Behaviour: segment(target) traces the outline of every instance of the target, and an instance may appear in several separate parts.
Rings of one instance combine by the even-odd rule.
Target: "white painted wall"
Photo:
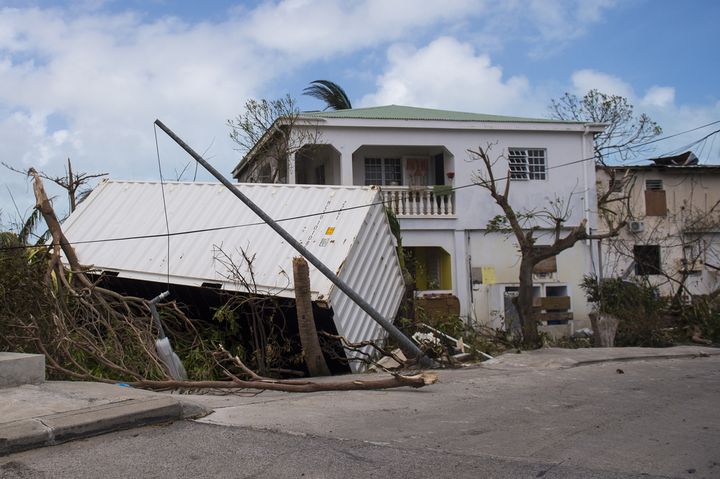
[[[457,214],[455,219],[400,219],[404,246],[441,246],[453,256],[453,286],[461,304],[461,314],[465,317],[487,320],[498,306],[499,285],[472,292],[469,267],[495,266],[501,284],[517,284],[519,257],[516,247],[501,234],[485,235],[484,230],[489,220],[502,212],[485,189],[473,184],[481,164],[472,160],[467,150],[492,145],[490,154],[493,158],[507,155],[508,148],[541,148],[546,150],[547,180],[511,181],[510,202],[517,211],[543,208],[556,199],[568,203],[569,219],[565,226],[575,226],[584,218],[588,218],[590,227],[595,224],[595,170],[593,161],[580,161],[592,155],[592,134],[587,134],[582,125],[461,122],[433,121],[396,121],[333,119],[320,125],[322,142],[333,145],[340,154],[339,177],[342,184],[364,184],[363,161],[357,151],[364,145],[371,145],[372,157],[387,147],[388,156],[420,152],[447,150],[445,170],[456,172],[451,185],[461,188],[455,192]],[[583,243],[562,254],[558,261],[557,283],[567,284],[576,320],[584,326],[589,308],[578,285],[583,275],[591,271],[592,257],[590,244]],[[507,162],[500,158],[493,170],[496,177],[503,178],[507,172]]]
[[[472,184],[480,166],[478,162],[470,161],[471,157],[467,150],[493,144],[491,152],[492,157],[506,154],[509,147],[545,148],[549,169],[547,180],[512,181],[510,197],[516,209],[535,208],[557,197],[571,202],[571,216],[568,224],[577,224],[584,216],[584,200],[586,195],[595,200],[595,176],[593,162],[589,161],[561,167],[556,166],[582,159],[586,153],[583,143],[591,141],[589,136],[584,137],[582,132],[474,130],[441,130],[390,128],[328,128],[322,130],[322,138],[341,152],[341,170],[348,174],[341,175],[344,184],[348,175],[354,184],[364,184],[362,161],[352,162],[353,154],[363,145],[389,146],[389,156],[400,154],[397,145],[412,145],[432,147],[444,146],[454,158],[455,177],[452,182],[454,187]],[[457,204],[461,207],[454,229],[476,229],[484,227],[499,211],[485,190],[475,186],[456,191]],[[500,160],[493,171],[499,177],[505,177],[507,170],[507,161]],[[373,146],[373,154],[377,154],[378,148]],[[447,228],[447,224],[443,223],[442,228]],[[584,185],[586,176],[588,185]]]
[[[491,267],[495,268],[496,284],[476,284],[473,288],[473,304],[476,317],[480,322],[496,327],[502,324],[502,318],[505,314],[503,294],[506,286],[514,286],[518,285],[519,255],[516,240],[500,233],[473,232],[470,243],[471,267]],[[593,270],[589,246],[583,243],[579,243],[557,256],[557,271],[548,278],[536,278],[533,285],[541,287],[541,296],[545,296],[548,287],[567,286],[567,294],[571,299],[571,310],[574,314],[574,329],[589,327],[588,315],[590,311],[584,292],[579,286],[585,274]]]

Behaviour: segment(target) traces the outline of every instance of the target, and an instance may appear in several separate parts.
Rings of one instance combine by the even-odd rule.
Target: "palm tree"
[[[342,87],[332,81],[324,80],[315,80],[310,83],[310,86],[304,89],[303,94],[324,101],[326,105],[325,109],[339,110],[350,109],[352,108],[351,102]]]

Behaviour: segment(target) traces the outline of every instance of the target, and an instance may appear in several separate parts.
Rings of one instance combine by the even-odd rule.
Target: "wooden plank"
[[[536,315],[536,321],[558,321],[573,320],[573,312],[555,312],[553,313],[541,313]]]
[[[441,322],[450,318],[459,316],[460,312],[460,306],[459,299],[455,296],[451,294],[427,296],[414,299],[414,305],[416,318],[422,318],[432,326],[436,326]]]
[[[645,196],[646,216],[666,216],[667,214],[666,192],[663,190],[645,190]]]
[[[541,310],[565,310],[570,309],[571,305],[571,298],[568,296],[558,296],[556,297],[546,297],[536,298],[540,300],[538,306]]]
[[[552,273],[557,271],[557,266],[556,255],[541,261],[535,265],[533,269],[533,273]]]

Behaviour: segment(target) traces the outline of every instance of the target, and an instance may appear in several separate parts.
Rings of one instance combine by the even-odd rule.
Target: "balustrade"
[[[455,196],[453,192],[439,194],[434,191],[432,187],[385,186],[381,186],[381,193],[386,206],[390,207],[397,217],[404,218],[451,217],[455,217]]]

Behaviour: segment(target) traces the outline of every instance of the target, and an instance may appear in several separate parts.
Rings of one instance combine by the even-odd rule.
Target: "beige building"
[[[639,166],[613,167],[608,170],[597,168],[598,191],[614,190],[613,199],[629,195],[630,216],[627,225],[618,237],[603,241],[600,246],[599,265],[603,277],[620,277],[632,280],[646,280],[664,296],[679,294],[686,299],[693,295],[708,294],[720,287],[720,165],[698,165],[694,154],[688,152],[675,157],[654,159],[652,164]],[[615,211],[620,207],[621,201],[609,203]],[[615,179],[611,182],[613,172]]]

